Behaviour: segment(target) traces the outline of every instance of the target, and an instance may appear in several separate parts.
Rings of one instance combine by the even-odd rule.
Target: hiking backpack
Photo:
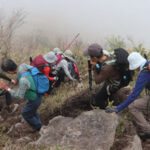
[[[56,62],[56,66],[62,59],[66,59],[62,56],[64,55],[58,54],[56,54],[56,56],[58,60]]]
[[[26,68],[28,69],[27,72],[22,73],[21,76],[22,77],[26,75],[31,75],[33,77],[36,88],[36,91],[35,92],[39,94],[43,94],[49,90],[49,79],[35,67],[31,68]]]
[[[97,69],[97,72],[100,73],[101,69],[102,68],[106,66],[104,65],[115,65],[120,75],[121,79],[120,87],[123,87],[128,85],[131,80],[132,82],[132,78],[134,74],[134,71],[129,70],[129,63],[127,59],[127,58],[129,54],[127,51],[121,48],[116,48],[118,49],[114,49],[114,52],[110,54],[110,57],[112,57],[112,60],[105,61],[104,63],[100,64],[97,63],[96,65],[100,66],[99,67],[95,66],[96,69],[95,70]]]
[[[71,62],[69,62],[68,65],[68,67],[72,77],[75,79],[79,80],[79,72],[76,64]]]
[[[132,78],[134,74],[134,71],[129,70],[129,63],[127,59],[129,55],[129,53],[125,50],[122,48],[116,48],[118,49],[114,49],[114,59],[116,60],[115,63],[117,67],[117,69],[119,72],[121,76],[121,86],[126,86],[128,85],[131,80],[132,82]]]
[[[36,67],[41,71],[45,66],[49,66],[47,62],[44,60],[42,55],[40,55],[36,56],[31,62],[30,60],[30,65]]]

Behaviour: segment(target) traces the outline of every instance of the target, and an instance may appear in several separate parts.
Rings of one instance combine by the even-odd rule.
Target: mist
[[[78,33],[80,33],[80,38],[84,41],[91,43],[96,42],[103,43],[106,38],[112,35],[116,36],[118,35],[124,38],[132,38],[136,42],[140,42],[144,44],[148,49],[150,46],[150,40],[149,35],[150,21],[149,17],[150,11],[150,0],[0,0],[0,8],[4,10],[8,15],[14,10],[21,9],[26,12],[25,24],[21,27],[20,32],[23,33],[25,32],[26,34],[40,30],[41,31],[46,34],[50,37],[55,38],[60,36],[69,37],[70,39]]]

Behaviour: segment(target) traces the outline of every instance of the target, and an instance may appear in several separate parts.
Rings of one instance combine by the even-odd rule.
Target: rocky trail
[[[92,150],[90,149],[97,150],[99,147],[103,150],[111,149],[112,150],[127,150],[126,148],[133,150],[137,146],[139,146],[137,150],[141,148],[138,144],[141,143],[143,150],[150,150],[150,139],[142,140],[137,136],[135,127],[130,120],[126,119],[121,124],[121,121],[117,121],[125,114],[119,114],[119,116],[114,114],[106,114],[103,110],[95,109],[94,110],[90,103],[91,98],[91,94],[88,88],[69,98],[63,103],[61,107],[54,109],[52,113],[47,110],[43,111],[40,114],[41,120],[45,126],[40,132],[32,132],[30,127],[26,123],[21,116],[21,111],[26,101],[14,100],[14,102],[19,104],[19,108],[13,114],[9,113],[4,109],[5,105],[4,97],[1,97],[0,106],[0,115],[2,119],[0,121],[0,141],[1,141],[2,135],[5,136],[11,140],[14,145],[18,142],[21,142],[25,144],[30,143],[34,145],[41,145],[43,144],[49,146],[53,146],[59,143],[65,148],[66,147],[72,149],[87,149]],[[6,150],[9,149],[3,142],[0,142],[0,150],[5,147]],[[133,143],[136,143],[133,149]],[[48,135],[49,138],[45,139]],[[100,138],[101,140],[96,141]],[[51,142],[46,141],[50,140]]]

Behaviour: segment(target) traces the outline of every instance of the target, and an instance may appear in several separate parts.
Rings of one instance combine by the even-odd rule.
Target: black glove
[[[106,108],[105,111],[107,113],[111,113],[116,112],[117,113],[118,112],[117,109],[113,108]]]
[[[97,71],[95,72],[99,74],[101,71],[101,64],[100,63],[96,63],[96,65],[94,67],[94,71]]]

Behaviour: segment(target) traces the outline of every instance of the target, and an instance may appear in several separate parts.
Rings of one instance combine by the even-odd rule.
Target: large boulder
[[[68,117],[58,116],[49,121],[49,122],[48,126],[43,127],[40,132],[41,136],[36,142],[35,142],[31,144],[37,145],[52,146],[60,145],[64,148],[68,148],[78,150],[109,150],[112,145],[113,145],[115,134],[116,128],[118,124],[118,116],[114,113],[110,114],[106,114],[104,110],[96,110],[88,111],[84,112],[76,118],[72,118]]]
[[[125,148],[122,150],[143,150],[142,145],[140,138],[136,135],[134,135],[133,140],[131,140],[129,145]]]

